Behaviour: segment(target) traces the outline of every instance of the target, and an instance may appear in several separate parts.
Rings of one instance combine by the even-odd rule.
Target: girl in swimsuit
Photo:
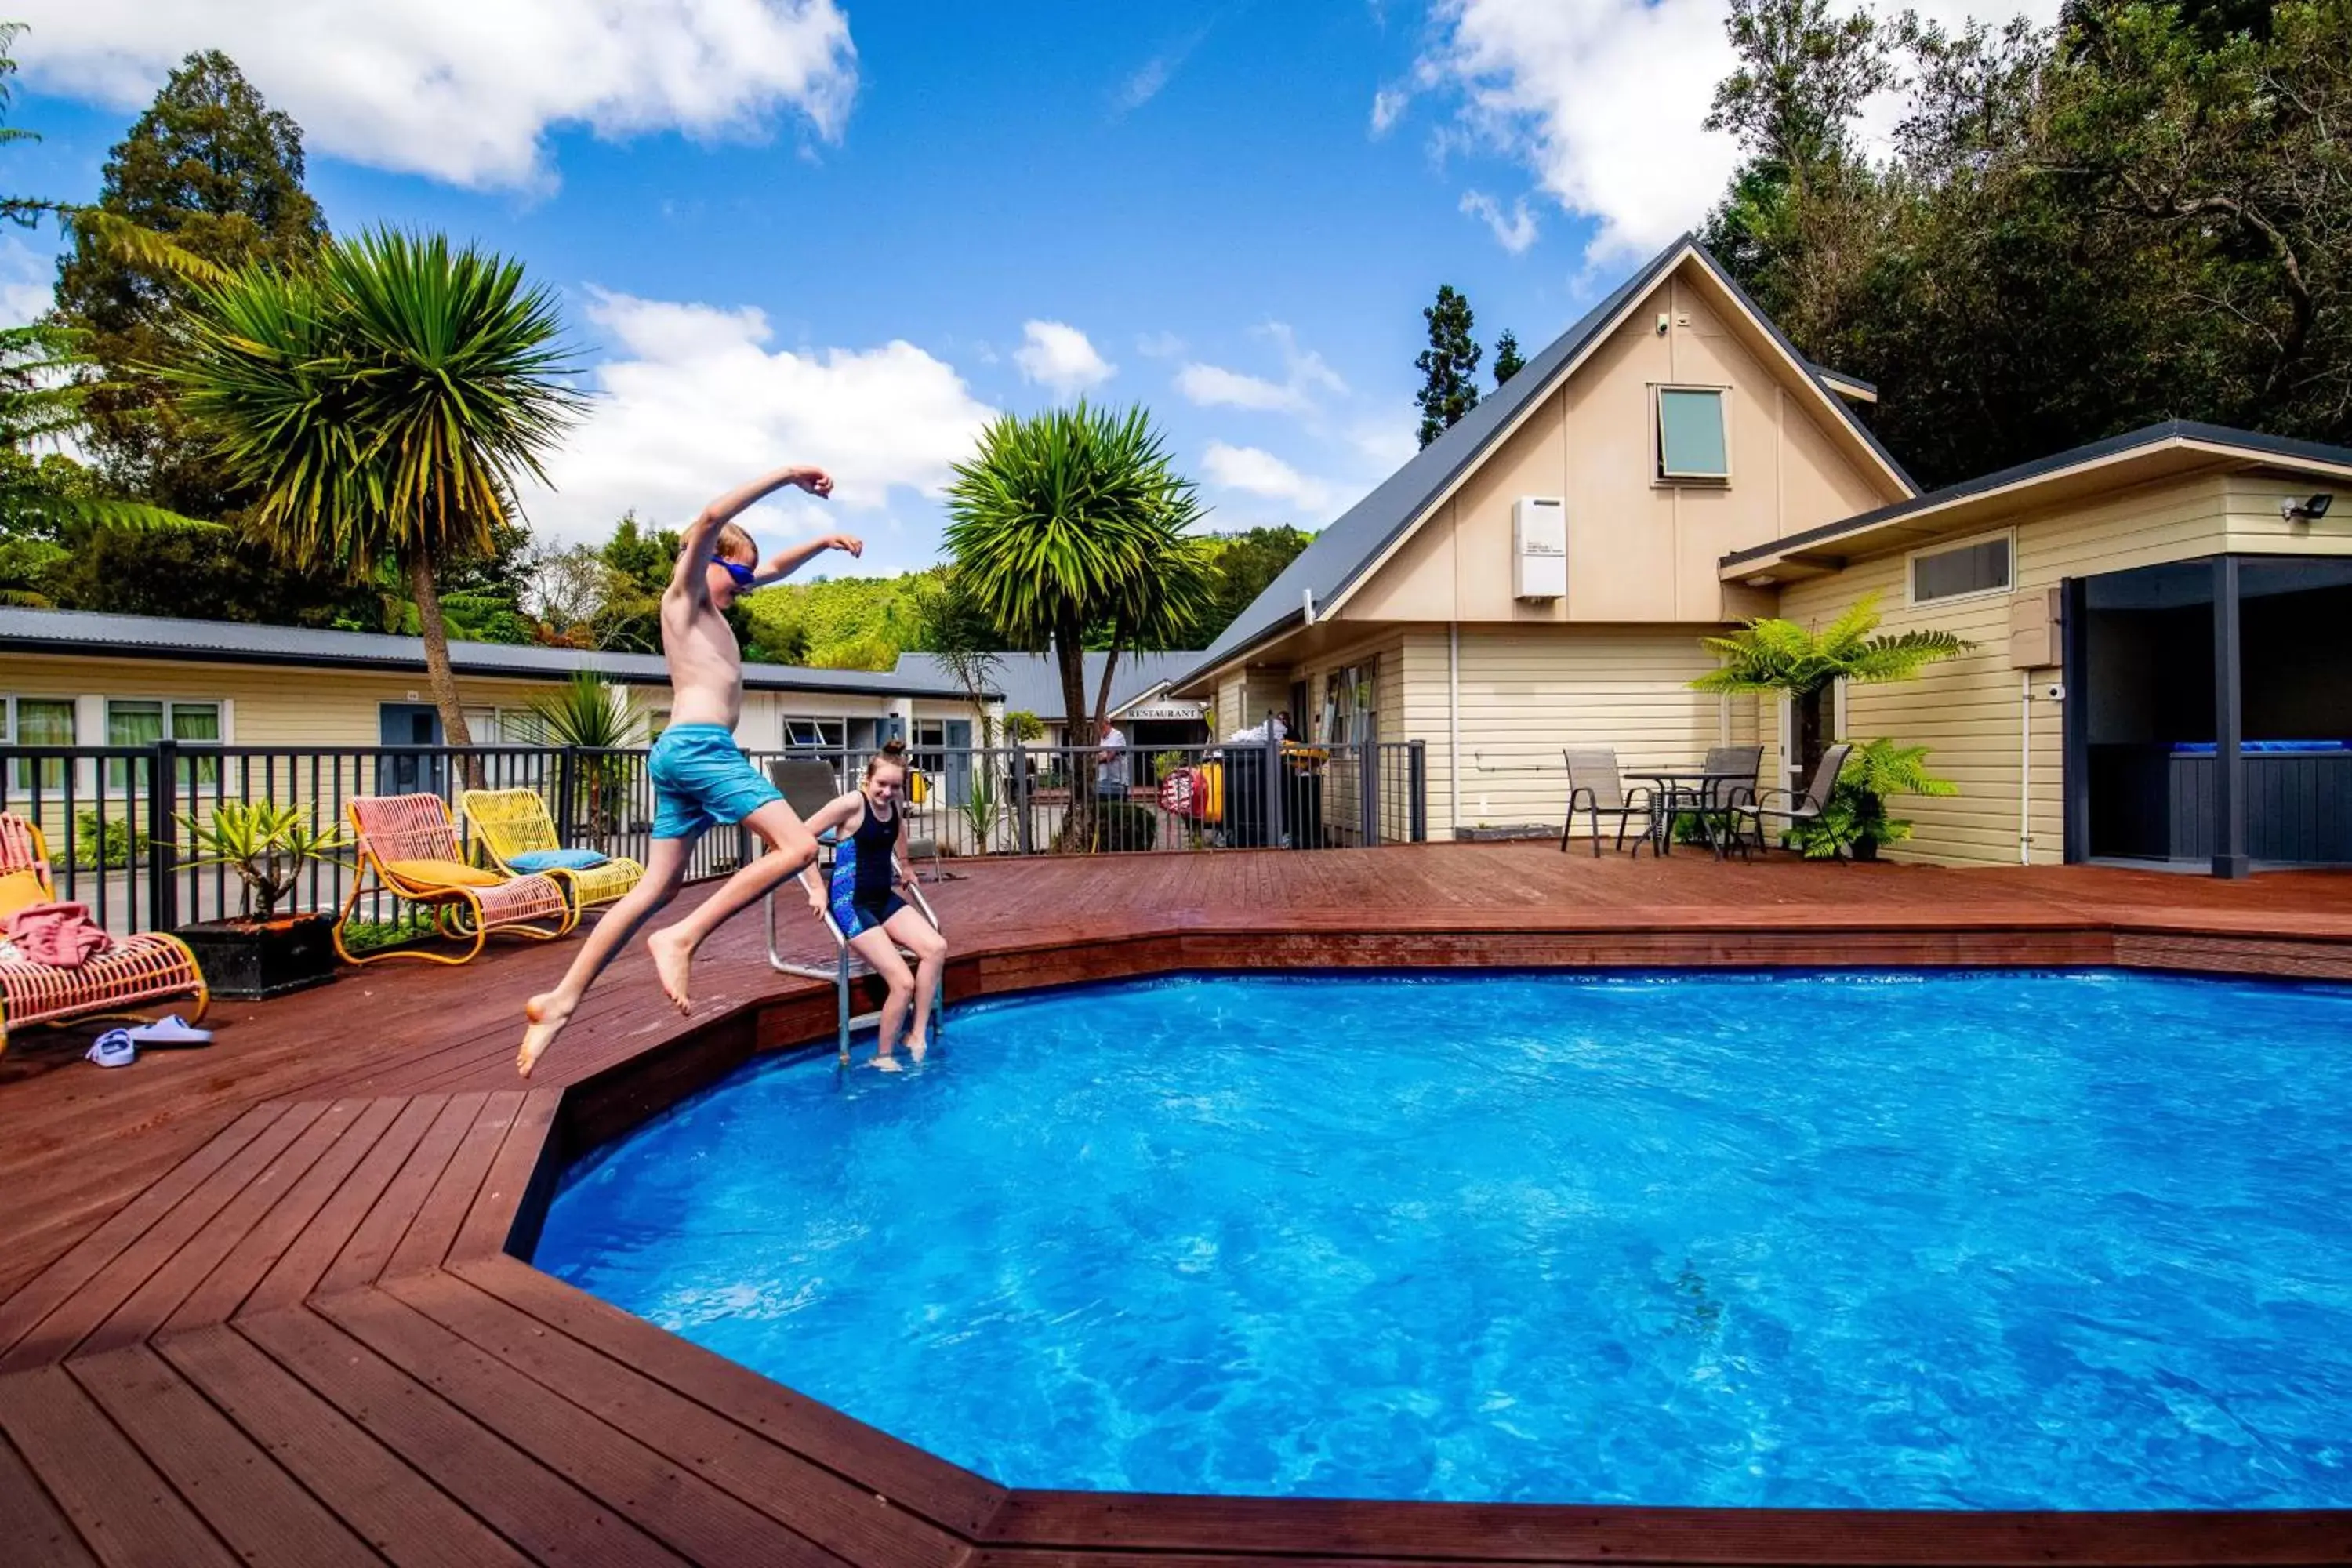
[[[899,1031],[912,1022],[906,1041],[908,1057],[919,1063],[928,1052],[927,1026],[948,948],[942,934],[895,892],[896,881],[909,875],[898,855],[902,826],[899,808],[906,771],[904,742],[893,740],[867,762],[858,788],[834,800],[811,817],[806,826],[813,836],[837,835],[830,889],[819,887],[813,872],[803,874],[814,914],[830,913],[851,947],[889,987],[881,1016],[875,1067],[887,1071],[901,1070],[894,1054]],[[916,955],[911,973],[900,948]]]

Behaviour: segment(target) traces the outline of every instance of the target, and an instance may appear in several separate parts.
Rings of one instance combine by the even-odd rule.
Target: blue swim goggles
[[[727,559],[714,556],[712,562],[726,571],[737,585],[749,588],[755,585],[759,580],[756,569]]]

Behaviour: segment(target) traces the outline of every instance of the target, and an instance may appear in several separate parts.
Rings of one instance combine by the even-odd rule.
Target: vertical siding
[[[1956,798],[1899,800],[1895,810],[1916,823],[1915,838],[1888,851],[1891,858],[1947,864],[2016,864],[2020,858],[2021,762],[2028,712],[2020,689],[2025,675],[2009,663],[2008,634],[2012,595],[1912,608],[1905,605],[1907,552],[1895,551],[1856,562],[1835,574],[1792,585],[1784,592],[1782,615],[1803,623],[1824,623],[1867,592],[1879,594],[1886,633],[1933,626],[1951,630],[1978,645],[1969,655],[1934,667],[1916,681],[1848,689],[1848,731],[1853,739],[1885,736],[1931,747],[1929,767],[1960,786]],[[2063,580],[2206,555],[2246,541],[2231,539],[2230,482],[2209,476],[2147,485],[2099,501],[2023,514],[2016,521],[2015,593],[2042,594]],[[2030,818],[2032,864],[2056,864],[2063,858],[2063,712],[2060,705],[2038,699],[2031,704]],[[2055,670],[2040,672],[2036,684],[2054,679]],[[1971,528],[1955,540],[1992,530]]]

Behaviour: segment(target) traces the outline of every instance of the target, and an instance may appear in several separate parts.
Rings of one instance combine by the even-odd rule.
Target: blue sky
[[[1470,294],[1484,342],[1507,325],[1531,353],[1656,244],[1698,220],[1733,152],[1696,125],[1724,58],[1717,0],[1397,0],[1209,5],[836,5],[831,0],[677,0],[585,9],[557,0],[19,0],[27,87],[13,119],[46,140],[15,151],[11,188],[75,200],[93,195],[104,154],[179,53],[220,46],[309,133],[311,184],[339,230],[381,222],[435,226],[516,255],[559,290],[599,405],[526,504],[541,532],[597,537],[625,507],[675,523],[708,496],[780,459],[826,462],[842,485],[832,507],[786,503],[759,520],[777,537],[825,522],[867,534],[869,569],[898,570],[935,557],[940,481],[982,417],[1079,395],[1150,405],[1222,527],[1327,521],[1411,452],[1421,310],[1443,280]],[[46,233],[0,257],[17,309],[46,283]]]

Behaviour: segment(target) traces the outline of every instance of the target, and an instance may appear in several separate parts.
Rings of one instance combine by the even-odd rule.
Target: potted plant
[[[269,802],[223,801],[204,816],[186,813],[180,819],[186,841],[182,862],[192,867],[226,866],[236,874],[244,890],[238,917],[182,926],[177,933],[193,952],[214,994],[229,998],[258,1000],[332,980],[336,961],[331,935],[334,917],[323,912],[278,913],[308,865],[332,861],[347,842],[339,829],[318,829],[303,807]]]
[[[1875,861],[1880,845],[1897,842],[1911,837],[1913,823],[1888,815],[1886,798],[1896,795],[1950,796],[1958,793],[1957,784],[1928,773],[1925,766],[1927,746],[1898,746],[1892,739],[1884,737],[1855,744],[1819,820],[1799,825],[1790,837],[1808,858],[1833,858],[1848,854],[1856,861]]]

